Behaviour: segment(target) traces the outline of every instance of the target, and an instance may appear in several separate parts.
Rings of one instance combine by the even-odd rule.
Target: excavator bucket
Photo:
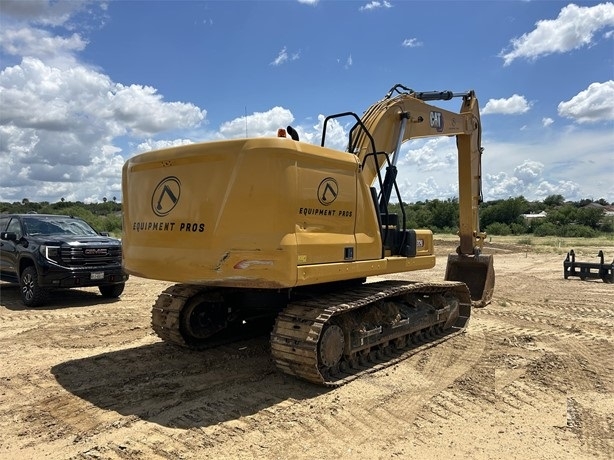
[[[495,275],[492,255],[482,255],[470,256],[454,254],[449,254],[445,275],[445,280],[452,281],[459,281],[465,283],[469,289],[473,306],[485,307],[491,301],[494,289],[495,281]]]

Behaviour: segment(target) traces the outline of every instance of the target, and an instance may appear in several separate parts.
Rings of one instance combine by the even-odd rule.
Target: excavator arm
[[[481,148],[481,125],[478,101],[474,92],[454,93],[450,91],[434,92],[415,92],[401,85],[395,85],[384,98],[371,106],[351,130],[348,149],[359,157],[362,163],[362,172],[365,182],[371,184],[380,181],[380,193],[379,208],[381,213],[386,211],[397,172],[396,166],[402,144],[411,139],[445,136],[456,136],[458,156],[459,210],[459,231],[460,243],[455,254],[449,256],[445,279],[465,282],[469,286],[474,302],[484,305],[489,302],[494,288],[494,270],[491,256],[480,255],[486,234],[479,230],[479,205],[482,200]],[[463,98],[460,111],[456,113],[428,104],[429,101],[448,100],[457,97]],[[386,164],[386,177],[382,181],[380,172]]]

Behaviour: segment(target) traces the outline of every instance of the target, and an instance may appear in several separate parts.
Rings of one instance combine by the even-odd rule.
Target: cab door
[[[18,268],[18,253],[17,242],[22,238],[23,234],[21,223],[16,217],[9,217],[0,219],[0,232],[5,233],[16,233],[16,241],[12,241],[4,238],[0,240],[0,269],[3,279],[14,281],[18,281],[19,277]]]

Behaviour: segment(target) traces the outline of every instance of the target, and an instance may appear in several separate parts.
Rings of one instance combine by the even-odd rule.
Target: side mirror
[[[16,233],[12,232],[1,232],[0,235],[0,239],[3,240],[13,241],[17,241],[17,237]]]

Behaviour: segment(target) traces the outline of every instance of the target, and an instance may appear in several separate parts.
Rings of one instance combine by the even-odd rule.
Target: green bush
[[[114,235],[119,235],[122,231],[122,221],[121,216],[114,214],[109,214],[103,218],[102,224],[101,231],[105,231],[110,233]]]
[[[608,219],[604,219],[600,226],[600,230],[605,233],[610,233],[614,232],[614,218],[610,218]]]
[[[512,232],[509,225],[500,222],[496,222],[491,224],[486,227],[486,233],[491,235],[495,235],[506,236],[511,234]]]
[[[588,238],[597,236],[597,232],[590,227],[585,225],[576,225],[570,224],[572,225],[566,225],[562,227],[561,232],[561,236],[570,237],[584,237]]]
[[[509,225],[511,232],[514,235],[520,235],[528,233],[528,226],[524,224],[514,223],[513,223]]]
[[[534,236],[557,236],[559,232],[558,226],[550,222],[545,222],[541,224],[534,229]]]

